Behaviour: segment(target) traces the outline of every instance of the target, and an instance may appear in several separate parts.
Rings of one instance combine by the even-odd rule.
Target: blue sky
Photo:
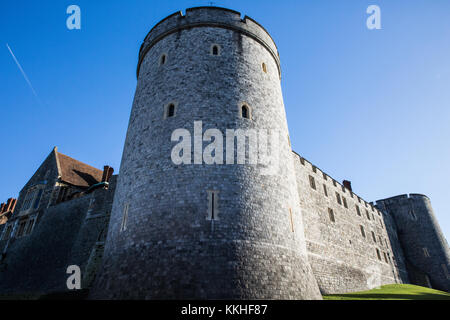
[[[448,184],[450,180],[450,120],[450,2],[446,0],[401,1],[325,0],[308,1],[216,0],[213,4],[236,10],[257,20],[270,32],[279,49],[282,67],[282,84],[292,144],[295,150],[337,180],[347,179],[352,181],[354,191],[368,201],[406,193],[423,193],[430,197],[437,217],[446,236],[450,240],[450,194]],[[2,1],[0,5],[0,114],[2,123],[0,169],[0,202],[16,195],[55,145],[63,153],[99,168],[107,163],[118,170],[136,83],[135,75],[138,51],[142,40],[154,24],[173,12],[195,6],[208,5],[210,1],[108,1]],[[66,7],[76,3],[81,9],[82,22],[81,30],[67,30],[66,25]],[[380,5],[382,30],[366,29],[366,8],[372,4]],[[34,95],[7,49],[7,42],[29,78],[38,96]]]

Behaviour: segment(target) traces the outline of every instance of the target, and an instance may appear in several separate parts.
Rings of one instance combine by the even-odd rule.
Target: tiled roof
[[[61,180],[72,185],[82,187],[88,187],[92,185],[100,182],[102,178],[103,171],[81,162],[58,152],[56,153],[59,165]]]

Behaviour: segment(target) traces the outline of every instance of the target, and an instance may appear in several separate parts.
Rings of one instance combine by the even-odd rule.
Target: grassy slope
[[[450,294],[448,293],[428,288],[414,285],[404,284],[383,285],[380,289],[374,289],[367,291],[358,292],[343,294],[339,294],[324,296],[324,300],[450,300]]]

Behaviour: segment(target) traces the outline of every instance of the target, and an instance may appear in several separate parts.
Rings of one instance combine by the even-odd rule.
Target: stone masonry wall
[[[214,8],[187,9],[186,16],[173,15],[163,22],[157,32],[156,41],[149,35],[142,49],[139,77],[124,150],[116,194],[114,201],[102,269],[91,293],[91,298],[205,299],[321,299],[320,293],[307,260],[302,219],[300,214],[285,112],[282,98],[277,56],[256,38],[251,28],[256,28],[270,42],[270,37],[251,20],[241,20],[240,15],[232,11]],[[279,133],[280,164],[278,174],[267,176],[258,165],[197,164],[175,165],[171,159],[171,134],[175,129],[184,128],[194,137],[194,121],[202,121],[203,131],[214,128],[225,134],[227,129],[273,129]],[[215,220],[208,219],[208,194],[211,190],[217,192],[217,206]],[[164,118],[164,107],[172,102],[176,105],[175,117]],[[245,102],[251,109],[252,119],[243,119],[239,112]],[[215,56],[210,53],[213,44],[220,45],[220,54]],[[197,24],[188,28],[176,28],[190,23]],[[162,54],[166,54],[165,64],[160,63]],[[267,74],[262,68],[264,62],[267,68]]]
[[[404,273],[404,270],[398,268],[393,261],[394,251],[386,229],[385,220],[381,212],[304,159],[296,154],[295,168],[297,176],[297,183],[305,229],[305,234],[309,259],[315,276],[319,284],[322,294],[342,293],[347,292],[365,290],[377,284],[385,284],[402,282],[400,273]],[[365,237],[361,233],[361,225],[364,229]],[[340,197],[340,204],[336,198]],[[378,249],[380,256],[376,254]]]

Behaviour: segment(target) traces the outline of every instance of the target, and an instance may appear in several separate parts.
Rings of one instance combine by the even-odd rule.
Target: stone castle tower
[[[398,228],[397,234],[401,245],[402,245],[409,276],[411,282],[425,286],[436,288],[445,291],[450,292],[450,278],[448,268],[450,264],[450,251],[448,245],[433,211],[430,200],[427,196],[419,194],[412,194],[408,195],[402,195],[382,200],[377,201],[377,206],[391,215],[394,219]]]
[[[263,27],[249,17],[242,18],[239,12],[215,7],[199,7],[170,15],[153,27],[141,46],[137,71],[138,81],[126,139],[105,249],[103,264],[91,293],[92,298],[124,298],[291,299],[320,299],[321,295],[308,261],[294,167],[280,82],[280,63],[276,45]],[[262,165],[242,164],[216,164],[197,163],[175,164],[171,158],[173,143],[172,132],[182,127],[193,134],[193,140],[202,143],[202,133],[209,129],[217,129],[224,134],[228,130],[271,130],[278,133],[277,152],[270,155],[280,159],[276,174],[266,174]],[[194,142],[192,159],[198,149]],[[195,131],[201,120],[202,131]]]

